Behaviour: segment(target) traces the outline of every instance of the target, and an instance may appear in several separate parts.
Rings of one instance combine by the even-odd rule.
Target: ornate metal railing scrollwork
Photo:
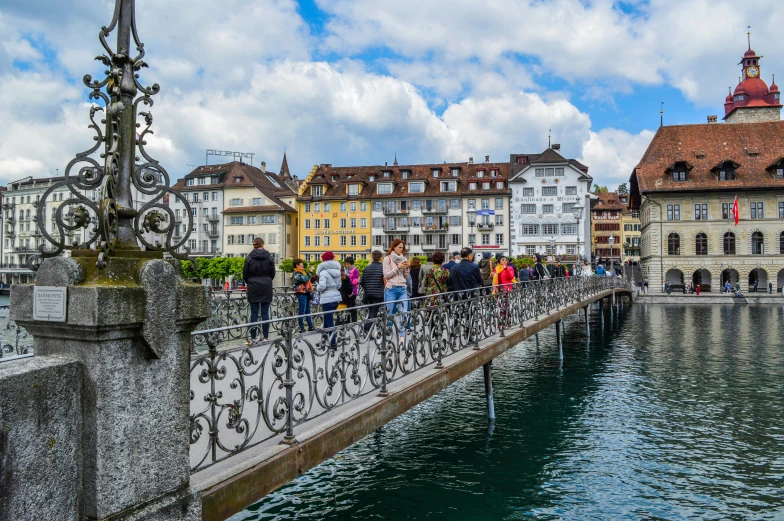
[[[546,317],[553,312],[608,290],[627,288],[626,282],[618,278],[592,276],[514,284],[493,293],[486,290],[470,294],[451,293],[413,299],[410,309],[388,313],[386,305],[380,304],[376,318],[361,318],[355,322],[338,318],[335,326],[314,331],[299,331],[297,313],[270,319],[271,336],[264,342],[261,334],[253,335],[261,324],[232,324],[192,333],[193,345],[207,346],[207,351],[191,354],[191,409],[190,422],[192,471],[200,470],[256,445],[278,437],[285,443],[294,443],[302,425],[369,393],[385,396],[389,385],[410,374],[428,367],[442,368],[445,358],[495,335],[508,334],[509,330]],[[359,310],[371,311],[371,306],[361,306]],[[230,299],[215,295],[217,301]]]
[[[140,103],[152,108],[154,95],[160,92],[159,84],[144,87],[138,78],[141,69],[146,68],[144,44],[140,41],[136,27],[135,0],[116,0],[113,17],[109,26],[100,28],[99,39],[106,53],[95,58],[107,68],[103,80],[94,80],[90,74],[84,76],[83,82],[91,91],[88,98],[101,104],[90,107],[90,128],[95,131],[93,148],[76,155],[66,166],[63,179],[47,189],[37,207],[35,220],[45,240],[38,248],[38,254],[29,257],[28,266],[35,271],[44,258],[57,256],[67,250],[92,248],[99,251],[97,267],[104,268],[109,257],[119,250],[145,249],[166,252],[174,258],[187,260],[190,249],[186,246],[193,227],[193,216],[187,200],[173,188],[169,174],[145,149],[145,137],[153,133],[151,129],[153,118],[149,110],[139,112]],[[175,234],[175,217],[170,207],[173,198],[179,200],[185,209],[184,233]],[[139,208],[135,207],[133,189],[144,195],[144,202]],[[49,229],[46,212],[53,201],[53,226]],[[117,48],[112,48],[107,39],[115,29],[117,33]],[[83,231],[83,239],[68,243],[66,238]],[[103,146],[102,163],[91,157]],[[69,198],[54,200],[55,195],[63,193],[65,188],[68,192]],[[131,58],[131,37],[138,54]],[[103,119],[98,124],[94,118],[98,112],[103,112]],[[146,234],[154,234],[157,240],[151,240]],[[138,116],[144,120],[143,124],[137,121]]]

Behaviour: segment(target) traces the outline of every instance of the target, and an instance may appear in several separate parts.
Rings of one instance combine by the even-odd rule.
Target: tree
[[[607,187],[605,186],[599,186],[598,184],[594,184],[593,187],[593,193],[597,194],[602,193],[608,193],[609,191]]]
[[[282,261],[279,266],[279,269],[285,273],[290,274],[292,274],[294,270],[293,259],[289,258]]]
[[[628,186],[627,183],[623,183],[618,186],[617,191],[618,194],[629,194]]]
[[[358,269],[360,272],[360,274],[362,274],[369,263],[369,261],[370,260],[361,258],[356,260],[355,265]]]

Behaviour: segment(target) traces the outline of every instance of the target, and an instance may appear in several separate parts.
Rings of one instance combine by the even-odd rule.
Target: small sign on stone
[[[67,300],[67,287],[56,287],[34,286],[34,303],[33,308],[34,320],[43,321],[66,322]]]

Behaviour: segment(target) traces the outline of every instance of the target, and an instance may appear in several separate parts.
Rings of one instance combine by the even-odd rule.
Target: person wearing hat
[[[492,260],[492,256],[490,252],[483,252],[482,257],[478,264],[481,273],[483,284],[483,292],[488,292],[493,285],[494,271],[495,266]]]
[[[334,327],[334,313],[342,299],[340,288],[342,282],[341,277],[341,266],[339,262],[335,260],[332,252],[326,251],[321,257],[322,261],[317,268],[316,273],[318,277],[318,281],[316,289],[319,295],[319,303],[324,313],[324,328],[329,329]],[[332,345],[336,344],[334,335],[333,334]]]

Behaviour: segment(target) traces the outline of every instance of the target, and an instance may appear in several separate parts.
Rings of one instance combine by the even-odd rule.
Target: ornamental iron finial
[[[171,188],[169,173],[145,151],[145,136],[152,133],[153,116],[149,111],[138,112],[139,105],[153,106],[152,97],[160,91],[158,83],[146,88],[139,81],[139,71],[148,66],[144,59],[144,44],[140,42],[136,27],[135,0],[116,0],[113,18],[109,26],[100,28],[99,39],[106,53],[95,58],[107,67],[103,81],[93,80],[89,73],[82,80],[91,90],[89,99],[103,102],[103,107],[94,104],[90,109],[90,127],[96,132],[94,147],[77,155],[66,167],[63,180],[54,184],[46,191],[37,207],[36,222],[43,236],[52,247],[42,244],[37,254],[28,259],[28,266],[35,271],[44,258],[57,256],[66,250],[94,248],[99,251],[97,266],[103,269],[109,256],[121,251],[144,249],[167,252],[177,259],[188,260],[190,249],[185,247],[193,226],[193,216],[186,197]],[[173,242],[175,219],[169,205],[171,197],[180,200],[185,208],[185,229],[179,242]],[[54,202],[53,192],[67,187],[71,196],[52,208],[52,231],[46,229],[47,198]],[[65,238],[82,228],[90,232],[82,243],[67,244]],[[133,189],[148,198],[138,209],[134,207]],[[107,38],[116,28],[117,34],[116,51],[107,42]],[[144,235],[151,232],[164,237],[152,245]],[[100,195],[98,202],[87,197],[82,192],[99,191]],[[92,156],[102,146],[103,166]],[[131,58],[131,36],[136,47],[137,55]],[[105,112],[99,126],[95,119],[97,112]],[[144,123],[136,122],[140,115]]]

